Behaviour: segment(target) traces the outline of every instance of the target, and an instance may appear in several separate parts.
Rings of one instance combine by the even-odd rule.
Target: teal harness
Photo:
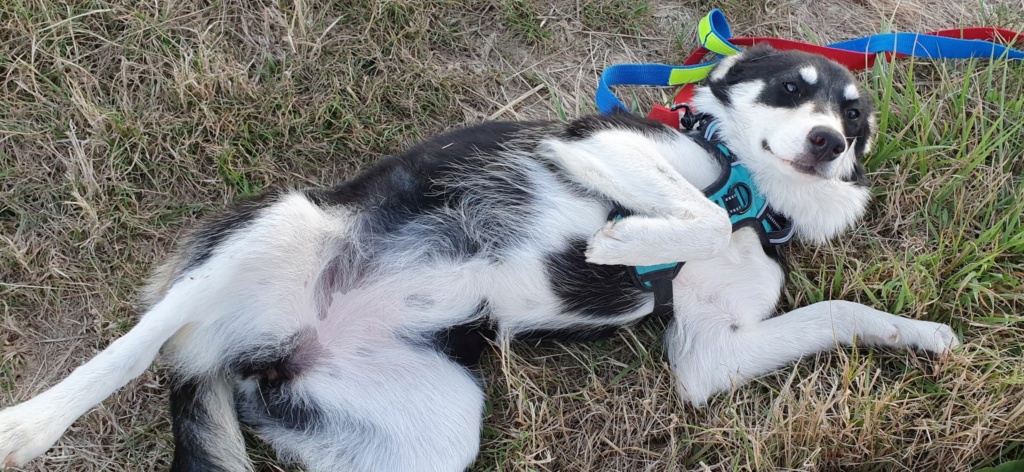
[[[742,165],[716,135],[718,123],[706,114],[693,115],[688,108],[682,120],[682,126],[687,134],[717,159],[722,170],[715,182],[703,190],[704,195],[728,212],[734,232],[749,226],[756,231],[766,252],[786,243],[792,238],[794,227],[790,220],[773,209],[759,190],[748,169]],[[677,262],[649,266],[631,266],[626,268],[633,283],[642,290],[653,292],[655,297],[654,315],[672,315],[672,281],[686,262]],[[630,215],[626,209],[615,209],[610,219],[617,220]]]

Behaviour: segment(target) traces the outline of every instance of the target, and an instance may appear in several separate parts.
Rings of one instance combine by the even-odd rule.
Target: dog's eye
[[[788,93],[796,93],[798,92],[798,88],[796,84],[792,82],[785,82],[783,85],[785,89]]]
[[[852,119],[850,120],[856,119],[860,117],[860,112],[859,110],[855,108],[851,108],[851,109],[846,110],[845,115],[847,119]]]

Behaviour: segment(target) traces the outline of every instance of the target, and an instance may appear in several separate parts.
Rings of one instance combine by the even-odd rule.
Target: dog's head
[[[793,220],[799,236],[821,242],[849,227],[862,216],[869,197],[861,160],[869,150],[876,130],[871,99],[859,89],[851,73],[843,67],[821,56],[795,51],[780,51],[764,46],[757,46],[725,59],[710,73],[707,85],[698,89],[694,102],[697,109],[715,116],[720,122],[720,135],[739,160],[751,170],[757,183],[773,206]]]

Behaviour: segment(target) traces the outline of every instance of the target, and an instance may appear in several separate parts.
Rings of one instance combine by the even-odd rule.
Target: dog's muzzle
[[[846,151],[846,141],[844,136],[827,127],[821,126],[817,126],[812,129],[808,135],[806,148],[809,155],[813,157],[815,164],[830,162],[836,159]]]

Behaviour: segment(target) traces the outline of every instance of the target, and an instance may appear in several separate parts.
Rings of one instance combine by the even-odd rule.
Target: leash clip
[[[687,103],[679,103],[671,106],[669,110],[676,111],[682,109],[684,110],[679,119],[680,123],[680,128],[688,131],[692,131],[699,128],[700,123],[705,115],[701,114],[697,114],[693,113],[692,109]]]

